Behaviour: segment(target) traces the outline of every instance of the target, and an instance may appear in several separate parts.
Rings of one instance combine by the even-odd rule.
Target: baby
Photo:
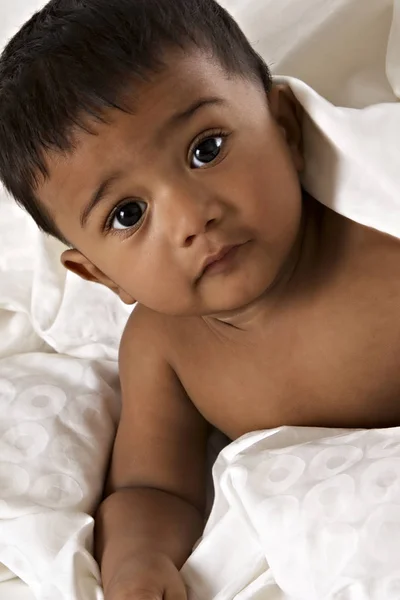
[[[273,84],[267,67],[229,15],[212,0],[53,0],[21,29],[4,51],[0,65],[0,175],[6,187],[45,233],[58,237],[70,247],[61,255],[64,266],[86,279],[110,287],[125,303],[138,303],[126,327],[119,352],[123,407],[103,502],[97,514],[96,546],[107,600],[182,600],[187,596],[179,572],[204,525],[206,445],[210,424],[234,439],[250,431],[286,425],[341,427],[384,427],[400,423],[400,241],[337,215],[302,190],[302,110],[288,87]]]

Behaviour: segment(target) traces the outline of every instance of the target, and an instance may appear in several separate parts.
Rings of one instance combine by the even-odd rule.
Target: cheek
[[[245,168],[241,170],[241,176],[240,185],[236,186],[238,194],[236,202],[243,198],[241,212],[244,226],[249,230],[250,236],[257,240],[262,256],[266,257],[272,274],[277,270],[287,257],[296,241],[301,223],[302,203],[301,188],[297,172],[291,160],[290,155],[283,143],[279,140],[272,144],[260,143],[258,148],[245,161]]]
[[[298,174],[292,161],[289,152],[283,144],[278,142],[270,145],[260,145],[259,150],[247,161],[247,171],[244,176],[243,187],[254,198],[254,202],[246,202],[244,206],[250,218],[273,238],[282,234],[284,229],[296,227],[301,209],[301,187]]]
[[[156,251],[153,246],[150,251],[143,248],[139,250],[133,248],[123,257],[119,257],[119,268],[117,273],[114,266],[115,281],[123,290],[142,304],[153,310],[167,314],[183,313],[190,308],[191,297],[188,293],[188,284],[179,269],[174,266],[174,261],[170,259],[165,251]]]
[[[153,251],[151,255],[142,248],[138,249],[134,248],[128,249],[118,257],[118,270],[114,267],[115,281],[119,285],[126,291],[131,294],[140,302],[145,303],[145,298],[156,293],[160,294],[165,286],[166,268],[166,261],[163,256],[156,256]],[[113,266],[111,263],[110,267],[112,270]]]

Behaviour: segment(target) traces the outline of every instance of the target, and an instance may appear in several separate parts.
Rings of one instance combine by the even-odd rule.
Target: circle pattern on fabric
[[[52,385],[37,385],[29,388],[20,393],[16,400],[14,408],[15,413],[26,419],[35,420],[42,420],[59,414],[66,404],[67,396],[62,388]]]
[[[275,457],[271,457],[266,464],[260,464],[260,468],[256,468],[251,476],[257,477],[258,471],[262,470],[262,488],[264,493],[283,493],[298,481],[305,469],[306,465],[305,461],[295,455],[288,454],[284,455],[279,455]]]
[[[12,402],[16,395],[16,391],[15,387],[12,382],[5,379],[0,379],[0,402],[4,409],[4,404],[8,404]]]
[[[29,487],[30,479],[28,472],[20,466],[5,462],[0,462],[0,484],[1,496],[6,499],[11,497],[20,496],[26,492]]]
[[[49,441],[49,434],[43,426],[36,423],[28,422],[10,428],[0,437],[0,457],[9,461],[19,463],[28,459],[32,459],[36,457],[44,451]]]
[[[361,493],[365,501],[376,503],[397,501],[400,497],[400,458],[396,457],[392,457],[379,460],[370,464],[363,472],[361,476]]]
[[[346,474],[340,474],[335,477],[322,481],[309,490],[304,499],[303,506],[303,513],[309,515],[314,515],[315,518],[330,521],[334,521],[342,518],[352,501],[355,493],[355,486],[354,479]]]
[[[3,564],[19,577],[31,585],[33,583],[37,580],[33,566],[26,556],[19,547],[8,544],[0,546],[0,562]]]
[[[48,453],[52,464],[56,464],[65,471],[76,473],[81,473],[85,467],[90,468],[90,456],[91,454],[88,449],[95,451],[90,440],[81,436],[61,435],[52,441]]]
[[[400,597],[400,571],[395,571],[389,576],[379,581],[379,584],[376,595],[376,598],[380,599],[391,600],[398,600]]]
[[[314,456],[309,466],[310,474],[317,479],[325,479],[336,475],[346,470],[363,458],[363,451],[359,448],[349,445],[341,445],[337,446],[327,447]]]
[[[397,504],[385,504],[387,505],[377,507],[367,520],[364,528],[363,535],[368,552],[373,559],[386,565],[392,564],[393,567],[398,566],[400,551],[400,506]]]
[[[282,535],[287,535],[290,537],[296,533],[300,525],[300,507],[298,499],[292,496],[280,496],[267,498],[263,500],[258,504],[256,513],[260,534],[264,532],[267,537],[278,540],[282,538]]]
[[[66,508],[77,505],[83,499],[83,492],[81,487],[75,479],[66,474],[56,474],[44,475],[38,479],[32,489],[32,494],[39,505],[57,509]]]

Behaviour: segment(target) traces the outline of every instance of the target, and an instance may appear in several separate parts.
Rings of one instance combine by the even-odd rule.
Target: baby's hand
[[[143,554],[143,556],[132,559],[125,563],[113,578],[105,591],[105,600],[187,600],[187,596],[183,580],[177,568],[167,556],[158,554]]]

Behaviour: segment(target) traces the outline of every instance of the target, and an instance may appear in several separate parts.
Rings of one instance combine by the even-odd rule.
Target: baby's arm
[[[154,328],[150,328],[147,317],[139,314],[133,316],[124,336],[120,354],[120,372],[123,401],[122,413],[113,454],[106,500],[101,505],[96,518],[96,548],[101,567],[106,600],[182,600],[186,597],[179,571],[203,529],[205,485],[205,465],[207,426],[185,393],[175,374],[162,356]]]

